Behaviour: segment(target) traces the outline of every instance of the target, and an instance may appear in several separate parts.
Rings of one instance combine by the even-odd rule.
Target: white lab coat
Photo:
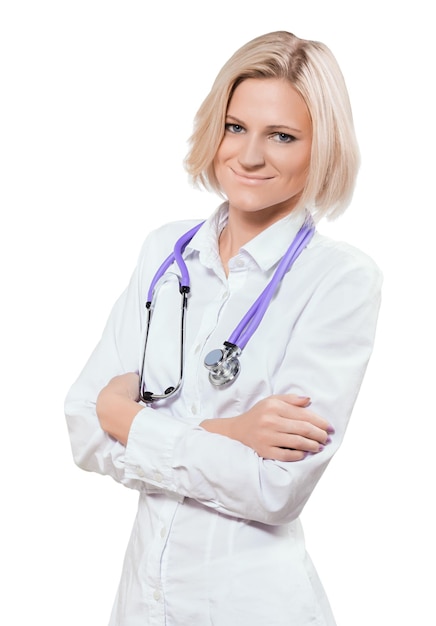
[[[335,622],[318,576],[306,551],[299,515],[343,437],[372,349],[380,300],[381,274],[374,262],[361,251],[317,234],[283,280],[260,325],[241,356],[241,374],[229,388],[212,388],[202,361],[209,350],[221,347],[273,274],[275,267],[300,227],[303,216],[288,215],[248,243],[230,263],[227,279],[218,256],[217,237],[227,217],[225,204],[206,221],[184,252],[192,287],[188,307],[184,387],[177,396],[146,407],[135,417],[126,448],[101,431],[95,411],[97,393],[114,375],[139,369],[144,336],[146,292],[158,266],[171,250],[176,239],[194,225],[193,220],[170,223],[150,234],[142,249],[136,269],[128,287],[114,306],[101,340],[66,398],[66,412],[74,459],[82,468],[108,475],[139,492],[139,505],[109,626],[333,626]],[[238,441],[204,431],[198,424],[206,418],[235,416],[268,395],[290,393],[311,396],[313,410],[335,425],[332,441],[323,451],[292,464],[263,459]],[[159,290],[150,334],[146,373],[148,390],[159,393],[177,381],[179,352],[180,296],[175,281],[169,280]]]

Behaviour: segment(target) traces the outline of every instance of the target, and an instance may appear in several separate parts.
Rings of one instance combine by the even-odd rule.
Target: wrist
[[[116,439],[125,445],[127,440],[131,425],[135,417],[144,407],[135,401],[123,395],[116,393],[109,393],[104,390],[99,394],[97,401],[96,410],[100,424],[103,430]]]
[[[234,418],[210,418],[212,419],[207,419],[201,422],[200,425],[203,429],[209,432],[222,435],[231,438],[235,438],[233,435],[233,428]]]

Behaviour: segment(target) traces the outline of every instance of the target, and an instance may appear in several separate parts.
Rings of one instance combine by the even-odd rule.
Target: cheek
[[[220,185],[222,184],[221,177],[221,171],[220,162],[221,162],[217,154],[214,159],[212,164],[215,177]]]
[[[222,143],[221,143],[217,151],[213,160],[213,165],[215,169],[219,167],[222,162],[223,158],[223,152],[224,152]]]
[[[229,148],[228,143],[224,137],[216,153],[214,160],[214,164],[217,166],[221,164],[228,158],[229,154]]]
[[[221,144],[214,158],[213,163],[213,168],[216,177],[221,185],[222,181],[219,179],[223,177],[225,171],[225,164],[228,159],[228,151],[225,146]]]
[[[305,149],[293,162],[292,164],[287,164],[288,179],[294,178],[295,179],[304,180],[308,177],[310,162],[310,154]]]
[[[312,153],[311,146],[312,148],[312,143],[310,142],[308,146],[306,148],[304,152],[304,154],[302,158],[302,171],[308,176],[311,161]]]

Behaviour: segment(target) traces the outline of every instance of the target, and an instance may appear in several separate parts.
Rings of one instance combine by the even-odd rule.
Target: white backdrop
[[[127,283],[146,233],[155,226],[178,217],[207,217],[219,199],[189,188],[182,164],[194,114],[219,68],[235,49],[259,33],[282,29],[325,42],[333,50],[345,74],[353,104],[363,163],[353,205],[340,221],[321,225],[321,231],[361,247],[379,263],[386,278],[376,346],[344,444],[327,471],[303,514],[308,548],[327,590],[340,626],[428,624],[434,619],[432,567],[435,556],[434,387],[434,236],[434,57],[427,0],[348,2],[336,0],[246,2],[222,0],[214,5],[194,0],[154,3],[136,0],[5,0],[0,6],[0,168],[1,220],[0,243],[2,287],[1,324],[2,438],[1,469],[2,492],[1,541],[2,596],[0,622],[13,626],[36,623],[67,626],[104,626],[107,622],[136,505],[136,494],[105,478],[80,471],[73,465],[63,413],[63,398],[96,343],[113,302]]]

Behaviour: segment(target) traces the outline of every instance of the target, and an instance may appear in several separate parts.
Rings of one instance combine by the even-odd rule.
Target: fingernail
[[[335,432],[335,428],[331,425],[330,424],[327,428],[327,432],[331,434],[334,434]]]
[[[331,443],[332,440],[331,437],[328,437],[326,440],[325,444],[327,444]]]
[[[302,396],[298,396],[299,399],[303,401],[304,401],[304,406],[306,407],[311,405],[311,399],[310,397]]]
[[[326,446],[322,445],[319,447],[319,452],[323,451],[325,447]]]

